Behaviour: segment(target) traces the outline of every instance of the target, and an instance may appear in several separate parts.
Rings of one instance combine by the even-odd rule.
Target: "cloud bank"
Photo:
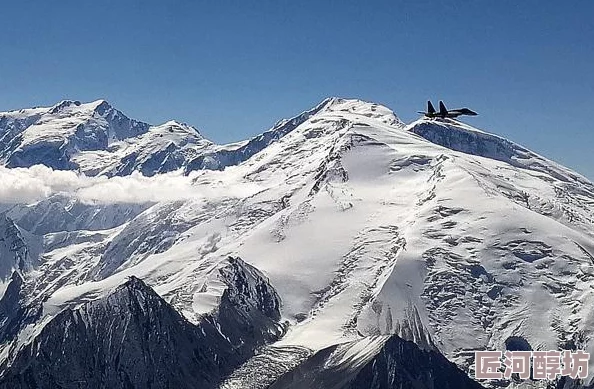
[[[188,176],[177,173],[162,174],[151,177],[146,177],[138,173],[123,177],[88,177],[75,172],[54,170],[42,165],[38,165],[28,168],[16,168],[10,169],[0,166],[0,203],[10,204],[29,203],[45,199],[55,194],[60,194],[75,198],[86,203],[141,203],[195,199],[223,196],[245,197],[255,193],[263,189],[252,183],[233,183],[217,180],[218,172],[208,172],[214,180],[207,180],[208,184],[192,184],[197,175],[204,175],[204,173],[196,172]]]

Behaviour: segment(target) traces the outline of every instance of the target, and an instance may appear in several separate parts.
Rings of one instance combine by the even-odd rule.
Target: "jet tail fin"
[[[440,101],[439,104],[439,111],[440,115],[445,116],[446,116],[448,112],[447,109],[444,104],[443,101]]]
[[[431,102],[432,101],[427,101],[427,113],[432,114],[436,112],[436,111]]]

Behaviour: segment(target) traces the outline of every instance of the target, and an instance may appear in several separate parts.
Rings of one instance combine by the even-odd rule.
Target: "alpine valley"
[[[64,101],[54,106],[0,113],[0,389],[93,388],[269,388],[376,389],[399,388],[592,388],[594,382],[562,378],[555,381],[474,381],[474,350],[536,350],[581,349],[594,353],[594,184],[582,176],[515,143],[454,120],[422,119],[406,125],[385,106],[352,99],[331,98],[249,140],[223,146],[205,139],[195,127],[173,121],[154,126],[129,118],[105,101]]]

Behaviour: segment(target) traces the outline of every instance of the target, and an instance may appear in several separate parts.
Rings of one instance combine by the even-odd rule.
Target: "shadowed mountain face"
[[[219,333],[207,321],[201,328],[204,333],[183,319],[158,296],[138,279],[132,279],[105,298],[85,305],[79,309],[63,311],[48,323],[34,341],[26,348],[20,352],[0,382],[2,388],[77,388],[81,387],[130,388],[154,387],[163,388],[173,385],[183,388],[191,388],[192,384],[211,388],[224,371],[240,361],[241,355],[233,355],[223,347],[226,343]]]
[[[594,352],[594,290],[594,184],[578,174],[508,140],[452,120],[419,120],[406,126],[387,107],[358,100],[331,98],[251,139],[222,146],[204,139],[194,127],[172,121],[156,127],[130,119],[103,101],[91,103],[66,102],[50,107],[0,113],[0,183],[0,192],[0,388],[141,388],[190,387],[230,389],[299,388],[436,388],[477,387],[464,374],[472,376],[474,350],[573,348]],[[511,382],[480,382],[491,389]]]
[[[331,347],[319,351],[293,370],[279,378],[269,389],[306,389],[310,388],[329,389],[389,389],[393,388],[412,389],[431,389],[435,388],[452,389],[479,389],[483,387],[472,380],[462,371],[438,352],[431,350],[423,350],[414,343],[394,335],[389,337],[373,337]]]
[[[203,138],[196,129],[185,124],[172,121],[156,126],[130,119],[103,100],[83,104],[77,101],[64,101],[52,107],[38,108],[0,113],[0,159],[9,167],[28,167],[39,164],[60,170],[79,170],[88,175],[125,176],[137,171],[146,176],[173,171],[182,168],[187,173],[193,170],[208,169],[221,170],[228,166],[236,165],[246,160],[291,131],[331,103],[333,99],[326,99],[314,108],[288,120],[279,121],[272,129],[248,141],[230,145],[217,145]]]
[[[66,309],[50,320],[30,344],[18,351],[10,362],[5,361],[0,382],[0,388],[171,388],[217,388],[220,380],[242,362],[252,356],[257,346],[278,339],[283,329],[277,324],[279,300],[263,279],[256,280],[260,285],[257,296],[251,296],[247,283],[254,280],[243,271],[251,272],[239,259],[230,259],[229,267],[220,270],[228,276],[229,285],[214,313],[203,316],[197,324],[190,323],[140,280],[134,277],[105,297],[85,304],[75,309]],[[245,301],[247,297],[256,303],[256,307]],[[238,298],[237,293],[245,293],[244,298]]]
[[[44,164],[55,169],[66,170],[76,168],[76,164],[72,162],[71,157],[81,151],[99,150],[107,148],[110,143],[147,133],[149,125],[126,117],[103,100],[85,104],[75,101],[67,100],[48,108],[38,108],[0,113],[0,154],[8,167],[28,167],[37,164]]]
[[[0,378],[0,388],[190,388],[217,388],[224,377],[254,354],[256,347],[279,338],[281,328],[273,321],[278,318],[278,301],[274,293],[265,293],[265,284],[258,288],[259,296],[250,296],[240,260],[231,259],[230,266],[220,273],[232,274],[233,284],[221,301],[216,314],[204,316],[197,326],[189,323],[142,281],[133,277],[106,297],[87,303],[76,309],[65,309],[44,326],[33,342],[18,352]],[[421,350],[415,343],[394,337],[374,337],[330,347],[316,353],[272,384],[269,388],[350,388],[354,389],[423,388],[482,388],[438,352]],[[248,298],[259,302],[256,307],[241,302]],[[14,288],[21,286],[17,279]]]
[[[0,213],[0,279],[3,281],[10,279],[12,274],[15,269],[25,271],[33,266],[33,261],[26,242],[20,229],[15,224],[13,220],[8,217],[5,213]]]

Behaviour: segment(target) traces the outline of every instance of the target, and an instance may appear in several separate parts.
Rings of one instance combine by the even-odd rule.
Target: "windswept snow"
[[[229,256],[237,257],[266,276],[280,297],[282,318],[289,323],[287,334],[273,346],[278,350],[317,350],[369,336],[397,334],[427,348],[436,348],[468,371],[474,349],[502,349],[510,336],[522,336],[535,349],[557,349],[572,343],[593,351],[594,305],[594,185],[583,177],[512,142],[455,121],[422,119],[406,126],[386,107],[368,102],[332,98],[294,118],[279,123],[259,137],[233,145],[214,145],[189,126],[173,122],[146,128],[138,135],[110,139],[107,149],[81,150],[68,159],[84,173],[44,171],[45,176],[34,175],[45,168],[1,169],[0,174],[32,175],[46,188],[9,210],[16,220],[28,225],[61,214],[47,204],[69,212],[72,202],[49,201],[58,195],[88,204],[73,211],[71,227],[37,229],[45,241],[38,265],[24,276],[30,302],[43,301],[43,314],[51,316],[66,308],[98,299],[134,275],[143,280],[194,324],[215,307],[226,286],[214,275]],[[78,121],[91,108],[73,103],[50,114],[40,110],[10,113],[12,122],[34,115],[67,121]],[[350,345],[341,356],[349,361],[379,347],[371,340]],[[54,174],[72,174],[65,185],[55,187],[49,182]],[[88,215],[90,211],[105,215],[100,223]],[[43,121],[34,128],[49,138]]]

